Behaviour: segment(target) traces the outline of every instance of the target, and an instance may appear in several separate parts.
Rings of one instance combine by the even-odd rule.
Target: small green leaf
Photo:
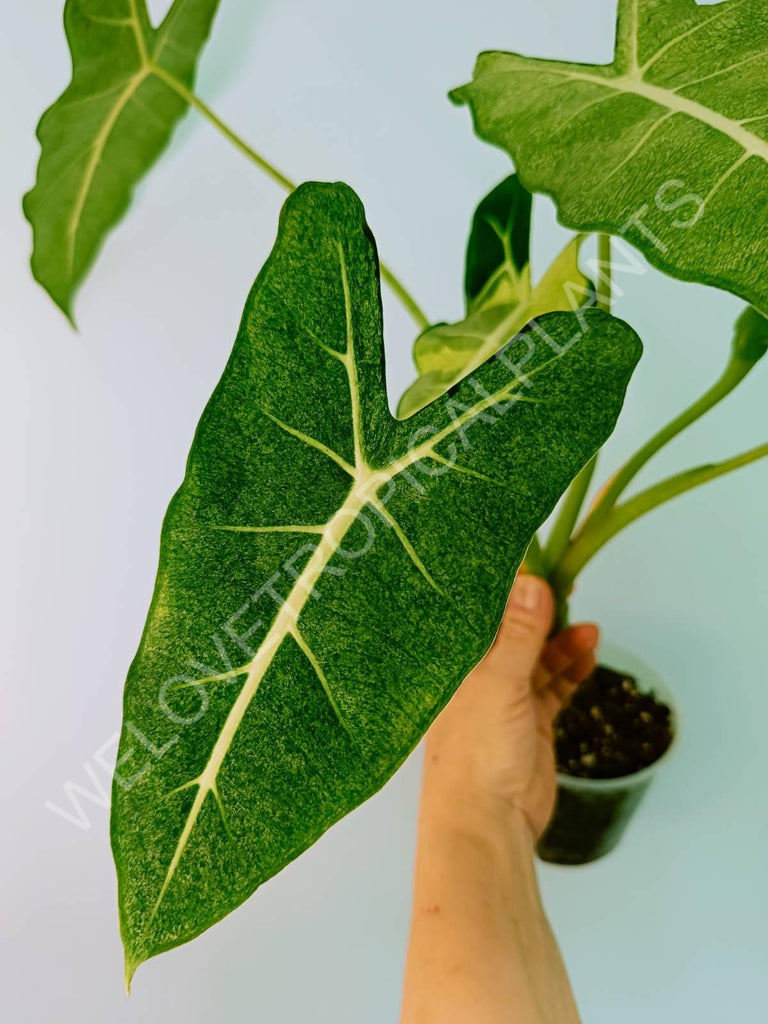
[[[473,82],[453,92],[452,99],[470,105],[478,135],[508,151],[526,187],[552,195],[562,224],[583,231],[601,231],[623,236],[643,252],[649,261],[672,276],[728,289],[768,313],[768,252],[764,211],[768,205],[768,22],[765,0],[727,0],[707,7],[690,0],[619,0],[616,54],[611,65],[587,65],[534,59],[511,53],[491,52],[479,56]]]
[[[24,211],[34,230],[32,268],[34,276],[71,320],[73,295],[91,265],[105,236],[126,211],[135,185],[161,154],[188,105],[173,85],[192,86],[198,58],[208,36],[219,0],[175,0],[161,25],[155,30],[149,23],[145,0],[66,0],[63,20],[72,58],[72,80],[62,95],[43,115],[37,131],[42,148],[35,187],[24,197]]]
[[[229,912],[390,778],[493,639],[514,574],[535,529],[546,517],[569,481],[611,432],[641,346],[629,326],[599,311],[551,315],[447,397],[405,422],[390,416],[385,389],[378,262],[359,199],[344,185],[307,184],[286,202],[274,250],[252,288],[231,358],[197,428],[183,484],[173,499],[163,527],[159,570],[149,618],[126,685],[123,727],[113,791],[112,831],[128,977],[142,960],[193,938]]]
[[[513,174],[507,177],[480,202],[473,216],[465,262],[465,290],[468,311],[493,303],[520,302],[517,286],[528,273],[532,196],[521,184],[517,176]]]
[[[585,296],[592,294],[591,285],[578,268],[580,238],[575,238],[566,246],[535,287],[531,283],[529,259],[531,197],[513,174],[493,190],[479,205],[474,216],[467,251],[465,281],[467,316],[459,323],[434,325],[419,335],[414,345],[414,360],[420,375],[399,400],[398,416],[407,417],[428,404],[498,351],[531,320],[546,312],[571,311],[585,304]]]

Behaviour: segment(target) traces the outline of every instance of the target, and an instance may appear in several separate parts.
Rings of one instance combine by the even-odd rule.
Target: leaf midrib
[[[635,76],[621,76],[614,78],[605,78],[579,73],[570,73],[568,77],[601,85],[626,93],[633,93],[650,100],[674,113],[683,113],[710,126],[721,133],[728,136],[749,154],[759,156],[768,162],[768,142],[748,130],[740,123],[694,100]]]
[[[352,523],[368,502],[363,490],[353,487],[347,499],[327,524],[320,541],[292,588],[258,650],[249,664],[247,678],[224,723],[202,772],[197,778],[186,783],[184,787],[196,784],[197,790],[148,923],[151,925],[172,880],[204,803],[209,793],[215,792],[218,774],[246,712],[277,652],[286,638],[298,631],[298,620],[303,609],[322,573],[341,544]]]
[[[612,90],[619,94],[634,94],[649,100],[673,113],[681,113],[709,126],[741,146],[749,156],[756,155],[768,163],[768,142],[751,132],[740,123],[699,102],[647,81],[641,77],[630,75],[597,75],[586,72],[577,72],[547,65],[543,70],[543,74],[550,74],[574,81],[582,81]],[[517,68],[488,72],[489,76],[499,75],[503,76],[517,72],[540,74],[529,65],[536,62],[525,58],[516,58],[526,65]]]
[[[97,171],[100,164],[110,136],[120,116],[141,85],[151,73],[149,67],[143,67],[131,77],[115,103],[108,113],[93,145],[91,156],[86,166],[84,178],[75,200],[73,211],[68,223],[67,238],[67,262],[70,275],[74,272],[77,238],[82,221],[83,212]]]

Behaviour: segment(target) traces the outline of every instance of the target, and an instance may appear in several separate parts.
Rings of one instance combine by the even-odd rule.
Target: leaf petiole
[[[611,538],[641,516],[682,493],[768,454],[768,445],[762,445],[720,463],[695,467],[672,476],[617,506],[617,501],[631,481],[659,450],[724,398],[745,378],[768,351],[768,320],[752,307],[748,307],[736,321],[729,360],[718,380],[687,408],[649,439],[607,483],[576,536],[569,540],[566,534],[569,520],[573,530],[577,515],[567,510],[578,501],[579,477],[574,481],[558,521],[548,545],[547,570],[559,604],[566,607],[567,596],[578,573]]]
[[[575,529],[597,466],[598,454],[597,452],[573,481],[566,494],[544,551],[544,564],[548,572],[552,572],[557,565],[567,548]],[[597,238],[597,263],[596,306],[610,314],[612,303],[611,272],[611,235],[606,233],[598,233]]]
[[[697,399],[649,439],[617,472],[609,481],[598,497],[585,523],[585,527],[604,521],[608,514],[631,481],[659,450],[699,419],[734,390],[749,373],[764,354],[768,343],[765,319],[754,310],[748,308],[737,321],[730,358],[719,378]]]
[[[153,73],[172,89],[186,102],[208,121],[244,155],[277,184],[288,192],[294,191],[297,185],[270,163],[230,129],[215,113],[208,105],[174,76],[169,73],[160,65],[152,63],[151,68]]]
[[[221,120],[208,105],[174,76],[157,64],[152,63],[151,70],[215,128],[234,146],[273,181],[290,194],[297,188],[296,184],[256,151]],[[380,270],[382,278],[421,330],[430,326],[430,321],[412,295],[400,280],[386,264],[380,263]]]
[[[576,525],[597,465],[597,454],[595,454],[574,479],[566,493],[556,520],[544,549],[543,562],[547,573],[551,573],[557,565],[567,548]]]
[[[607,233],[599,233],[597,237],[598,252],[597,259],[597,286],[596,305],[604,311],[610,313],[612,305],[611,251],[611,236]]]
[[[522,568],[526,572],[546,579],[546,567],[541,546],[539,540],[538,535],[534,534],[526,553]]]
[[[567,594],[578,574],[600,549],[618,533],[640,517],[678,496],[701,485],[760,459],[768,456],[768,442],[717,463],[708,464],[693,468],[672,476],[648,488],[622,504],[614,507],[604,520],[588,522],[572,543],[553,572],[551,582],[556,594]]]

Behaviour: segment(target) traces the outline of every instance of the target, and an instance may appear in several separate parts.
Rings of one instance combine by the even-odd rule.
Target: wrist
[[[535,865],[535,836],[523,810],[506,802],[492,799],[467,787],[458,787],[449,794],[441,785],[432,786],[425,778],[419,817],[419,856],[436,877],[456,877],[459,891],[466,886],[468,878],[475,878],[478,889],[503,920],[526,921],[532,938],[546,923],[539,896]]]
[[[518,833],[535,845],[537,833],[523,799],[518,798],[515,786],[507,775],[507,763],[488,764],[490,759],[463,758],[458,760],[443,745],[432,743],[428,737],[425,752],[422,793],[423,812],[439,814],[445,821],[454,823],[455,827],[485,834]]]
[[[422,824],[452,835],[464,835],[486,845],[490,849],[503,849],[506,858],[515,853],[532,859],[536,840],[535,834],[524,810],[506,797],[467,781],[447,780],[439,773],[425,769],[420,814]]]

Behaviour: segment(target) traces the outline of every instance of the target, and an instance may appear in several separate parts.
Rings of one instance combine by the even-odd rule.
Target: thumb
[[[544,580],[532,575],[518,574],[510,594],[499,631],[492,647],[487,656],[488,666],[502,672],[506,678],[528,684],[551,627],[554,610],[554,602],[550,588]]]

